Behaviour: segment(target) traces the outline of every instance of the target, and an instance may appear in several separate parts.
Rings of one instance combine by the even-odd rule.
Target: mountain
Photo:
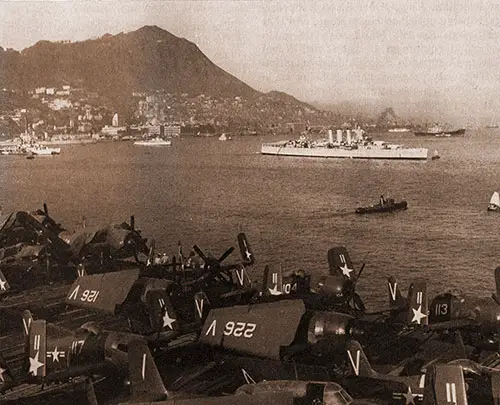
[[[144,91],[160,89],[173,93],[204,94],[222,97],[244,96],[248,98],[261,94],[255,90],[217,66],[208,59],[195,44],[185,39],[177,37],[156,26],[145,26],[134,32],[111,35],[107,34],[99,38],[80,42],[57,42],[41,41],[21,52],[0,49],[0,86],[4,88],[31,89],[42,86],[56,87],[65,84],[70,84],[74,87],[81,87],[114,98],[131,95],[133,91]]]

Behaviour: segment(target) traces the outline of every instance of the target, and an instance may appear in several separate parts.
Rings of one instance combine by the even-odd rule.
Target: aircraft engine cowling
[[[464,310],[464,304],[465,300],[464,297],[459,294],[449,292],[448,292],[435,296],[430,306],[429,323],[434,323],[450,321],[460,318],[465,317]]]
[[[128,346],[131,341],[139,339],[139,336],[127,333],[115,332],[107,332],[105,337],[104,346],[104,350],[105,360],[113,365],[118,373],[125,374],[128,370]]]
[[[327,405],[336,405],[343,404],[348,405],[352,403],[353,401],[352,397],[344,390],[342,386],[336,383],[330,382],[331,383],[326,383],[324,387],[322,404]]]
[[[327,298],[333,302],[338,303],[345,303],[344,290],[344,284],[345,280],[341,277],[334,275],[329,275],[323,277],[319,280],[317,288],[319,293]]]
[[[333,312],[318,312],[313,315],[309,323],[308,332],[308,343],[314,345],[322,341],[334,346],[343,346],[349,336],[354,318],[348,314]]]
[[[496,334],[500,332],[500,308],[497,304],[492,301],[491,305],[485,305],[479,306],[479,305],[474,308],[475,321],[479,324],[483,333],[491,333]]]

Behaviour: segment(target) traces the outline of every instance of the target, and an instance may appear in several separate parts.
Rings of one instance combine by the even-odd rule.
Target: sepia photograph
[[[273,405],[500,405],[500,219],[500,2],[472,0],[344,0],[0,0],[0,405],[44,404]]]

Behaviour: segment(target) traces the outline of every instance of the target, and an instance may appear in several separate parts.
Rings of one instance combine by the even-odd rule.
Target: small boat
[[[218,139],[221,141],[223,141],[232,140],[231,136],[227,136],[224,132],[223,135],[222,133]]]
[[[440,159],[440,156],[437,150],[435,150],[431,158],[431,160],[435,160]]]
[[[144,146],[171,146],[172,143],[171,140],[166,140],[162,138],[158,137],[155,138],[147,140],[142,140],[134,141],[133,145]]]
[[[467,129],[463,128],[452,130],[447,130],[437,125],[434,126],[420,131],[414,131],[414,135],[417,136],[428,136],[443,137],[462,136],[465,134],[466,130]]]
[[[393,212],[407,209],[407,202],[404,200],[397,202],[394,201],[394,199],[388,199],[386,200],[382,199],[379,203],[364,207],[358,207],[355,212],[359,214],[378,213]]]
[[[487,208],[488,211],[500,211],[500,196],[498,192],[496,190],[492,195],[490,199],[490,201]]]

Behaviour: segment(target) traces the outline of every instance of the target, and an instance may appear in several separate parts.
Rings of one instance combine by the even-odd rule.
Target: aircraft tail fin
[[[355,376],[371,378],[377,378],[379,375],[371,366],[366,355],[363,350],[361,345],[358,341],[354,340],[350,340],[347,344],[347,349],[348,361],[350,366],[350,370]]]
[[[27,337],[29,336],[30,331],[33,320],[33,317],[30,311],[28,310],[24,310],[22,315],[23,321],[23,326],[24,336]]]
[[[496,289],[495,293],[493,293],[493,298],[500,306],[500,267],[497,267],[494,271],[494,275],[495,279]]]
[[[344,246],[337,246],[328,250],[327,257],[328,255],[329,273],[331,275],[338,275],[342,276],[345,280],[356,280],[356,274],[353,265],[346,247]]]
[[[500,373],[495,372],[491,374],[491,379],[492,393],[493,403],[496,405],[500,404]]]
[[[148,267],[153,265],[154,264],[155,246],[155,239],[151,239],[149,249],[148,256],[146,264]]]
[[[468,405],[465,383],[462,369],[460,365],[440,364],[434,364],[427,369],[426,373],[424,391],[423,405],[446,405],[450,404],[459,405]]]
[[[28,375],[37,378],[42,378],[46,376],[46,320],[36,320],[31,322],[31,326],[29,330],[29,345],[28,349],[29,365]]]
[[[12,372],[8,364],[0,352],[0,393],[2,393],[6,390],[10,388],[15,382]]]
[[[146,297],[147,306],[149,310],[150,323],[152,331],[160,332],[165,331],[167,332],[172,331],[178,331],[179,327],[180,327],[173,306],[169,297],[165,291],[160,289],[148,291]]]
[[[244,263],[247,265],[253,265],[255,261],[254,255],[252,250],[245,233],[241,232],[237,236],[240,252],[242,258]]]
[[[205,292],[201,291],[202,292],[198,292],[194,295],[195,313],[196,318],[200,324],[203,324],[211,308],[211,304]]]
[[[426,280],[422,279],[418,279],[411,283],[408,293],[408,305],[409,303],[407,323],[411,325],[428,325],[428,305],[427,288],[427,284]]]
[[[283,294],[282,288],[283,282],[283,278],[281,266],[278,267],[270,265],[266,265],[264,271],[262,294],[265,296],[278,296]]]
[[[402,308],[405,306],[406,302],[402,295],[398,284],[396,280],[392,275],[388,279],[389,306],[392,309]]]
[[[246,266],[242,264],[233,269],[234,274],[236,277],[236,281],[240,289],[251,289],[252,287],[252,282],[246,270]]]
[[[145,341],[140,339],[130,342],[128,346],[129,368],[129,374],[133,398],[143,398],[144,396],[153,401],[163,399],[168,394],[160,374],[149,349]]]
[[[5,294],[10,290],[10,286],[4,274],[3,274],[0,269],[0,297]]]

